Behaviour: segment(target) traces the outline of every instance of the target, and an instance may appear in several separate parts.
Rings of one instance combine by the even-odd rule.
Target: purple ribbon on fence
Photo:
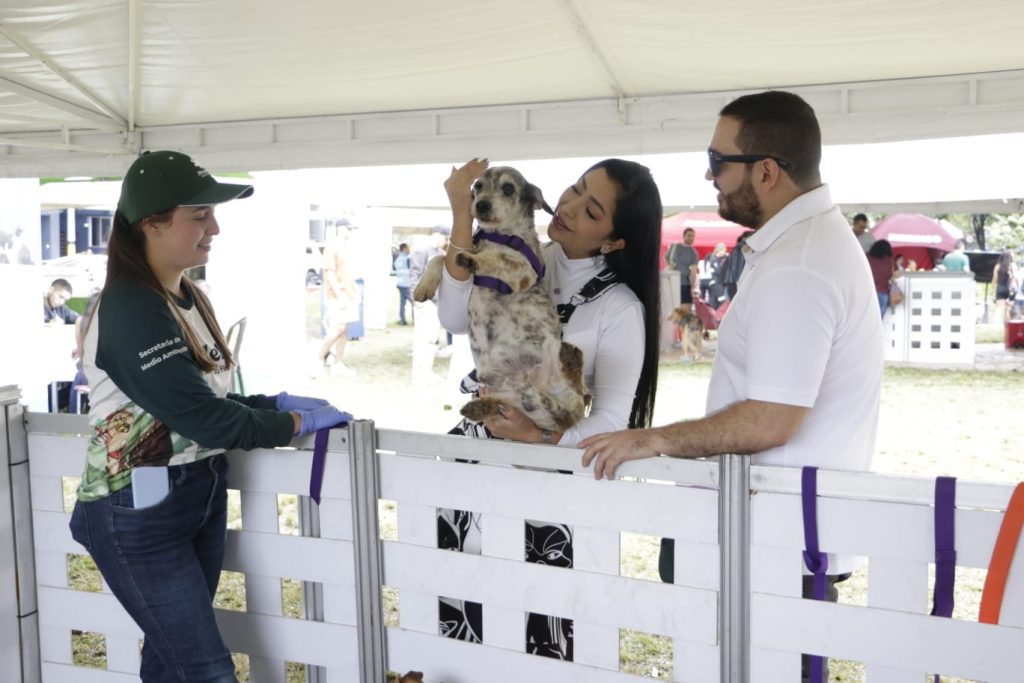
[[[322,428],[316,432],[314,445],[309,492],[310,497],[319,505],[321,500],[321,492],[323,480],[326,455],[326,450],[329,438],[330,428]]]
[[[931,616],[951,617],[954,609],[954,591],[956,564],[955,535],[955,511],[956,477],[937,477],[935,484],[934,522],[935,544],[935,561],[936,569]],[[940,679],[939,673],[934,675],[934,683],[939,683]]]
[[[316,433],[315,437],[309,491],[309,495],[319,506],[321,499],[321,493],[325,466],[327,446],[331,429],[345,427],[350,423],[346,421],[330,427],[319,429]]]
[[[826,596],[827,582],[826,574],[828,565],[827,554],[820,552],[818,541],[817,514],[816,500],[817,496],[817,467],[803,467],[801,489],[805,548],[803,555],[805,565],[814,577],[812,596],[814,600],[824,600]],[[810,683],[824,683],[824,658],[819,655],[809,655]]]

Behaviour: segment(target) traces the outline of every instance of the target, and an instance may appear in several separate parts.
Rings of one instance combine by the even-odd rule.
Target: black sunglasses
[[[786,160],[771,155],[757,154],[725,155],[719,153],[709,148],[707,151],[709,163],[709,168],[713,177],[717,177],[722,171],[722,164],[732,162],[749,164],[765,159],[772,159],[784,170],[788,172],[792,165]]]

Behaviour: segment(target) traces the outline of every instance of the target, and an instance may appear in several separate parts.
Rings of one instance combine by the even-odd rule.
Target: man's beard
[[[731,193],[722,192],[723,198],[719,208],[719,215],[724,219],[746,227],[757,229],[762,225],[762,208],[753,187],[750,173],[748,171],[741,186]]]

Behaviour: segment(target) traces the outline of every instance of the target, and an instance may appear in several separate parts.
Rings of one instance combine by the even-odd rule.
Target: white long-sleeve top
[[[593,400],[589,415],[564,433],[559,446],[574,447],[580,440],[595,434],[626,429],[643,363],[645,334],[643,306],[628,286],[620,283],[608,289],[597,299],[578,306],[563,329],[563,340],[573,344],[582,350],[584,359],[584,380]],[[604,256],[570,260],[557,243],[550,243],[541,250],[546,269],[544,282],[548,292],[555,304],[564,304],[606,266]],[[450,332],[460,334],[468,332],[468,307],[473,279],[461,281],[454,279],[445,268],[438,294],[438,312],[441,323]]]

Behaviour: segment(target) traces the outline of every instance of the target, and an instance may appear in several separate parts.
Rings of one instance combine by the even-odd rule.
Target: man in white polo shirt
[[[620,462],[663,454],[689,458],[730,453],[752,454],[753,463],[845,470],[869,470],[875,446],[883,365],[883,334],[870,271],[861,247],[820,178],[821,134],[813,109],[795,94],[773,91],[740,97],[722,109],[709,149],[709,169],[706,174],[717,190],[720,216],[756,230],[747,240],[746,263],[735,298],[722,322],[708,393],[707,416],[656,428],[601,434],[581,441],[584,467],[594,462],[595,477],[611,477]],[[829,574],[844,575],[854,567],[849,558],[829,558]],[[835,599],[834,585],[830,585],[830,599]]]

